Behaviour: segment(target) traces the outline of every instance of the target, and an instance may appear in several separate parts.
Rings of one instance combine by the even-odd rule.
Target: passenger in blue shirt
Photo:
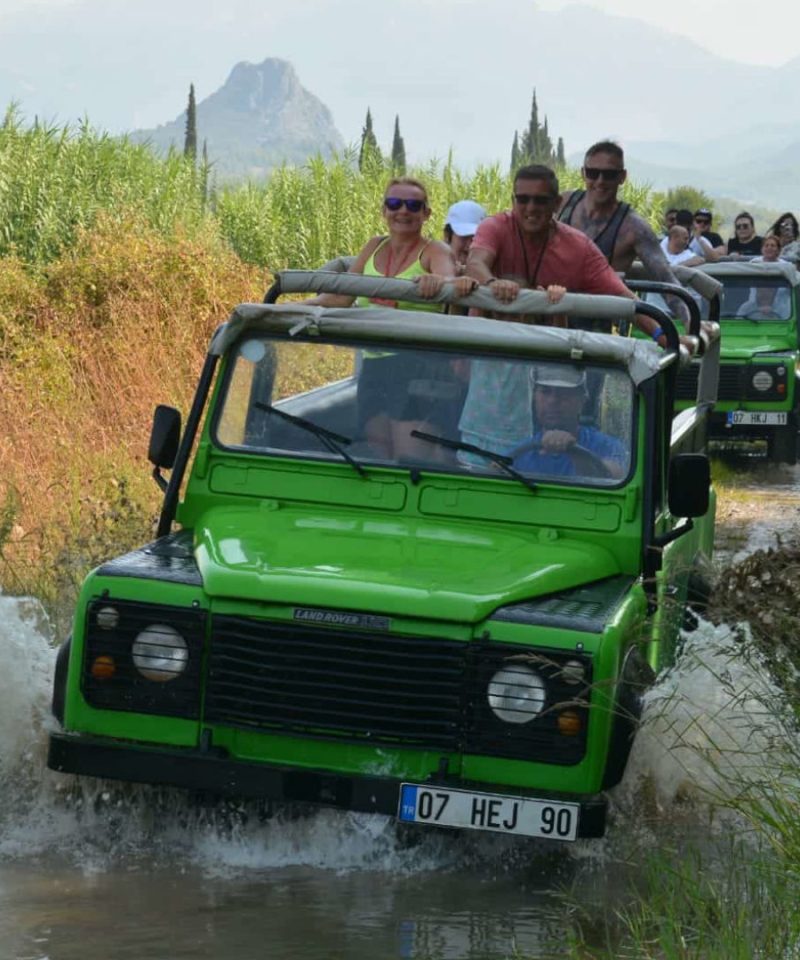
[[[617,438],[604,433],[594,427],[580,424],[580,416],[586,397],[586,379],[584,371],[566,364],[539,365],[533,370],[535,431],[532,437],[512,450],[513,466],[521,472],[536,475],[599,477],[616,479],[624,476],[628,471],[629,455],[626,446]]]

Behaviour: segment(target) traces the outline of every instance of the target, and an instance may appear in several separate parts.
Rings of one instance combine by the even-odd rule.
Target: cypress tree
[[[533,91],[531,112],[528,127],[524,134],[522,139],[521,150],[523,161],[529,163],[538,161],[536,159],[539,155],[539,146],[540,130],[538,118],[538,107],[535,87]]]
[[[520,152],[518,131],[515,131],[511,152],[511,171],[512,175],[520,165]]]
[[[516,151],[512,146],[512,167],[531,163],[563,167],[565,163],[563,139],[559,138],[558,143],[558,148],[554,149],[553,141],[549,133],[549,124],[546,115],[543,124],[539,123],[537,94],[534,87],[532,98],[531,110],[528,125],[520,137],[515,132],[515,139]]]
[[[190,159],[194,162],[197,154],[197,139],[196,106],[194,85],[190,84],[185,131],[184,156]]]
[[[539,133],[538,146],[538,153],[535,158],[536,162],[544,164],[551,165],[554,161],[554,154],[552,142],[549,135],[547,117],[545,116],[544,124]]]
[[[400,133],[399,122],[399,115],[396,115],[391,157],[392,167],[395,173],[403,175],[406,171],[406,159],[404,142]]]
[[[372,119],[369,107],[366,116],[365,126],[362,130],[358,164],[360,171],[363,171],[370,158],[374,158],[381,159],[381,153],[374,132]]]

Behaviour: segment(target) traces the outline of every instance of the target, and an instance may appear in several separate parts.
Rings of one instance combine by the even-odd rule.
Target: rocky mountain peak
[[[234,66],[222,87],[197,103],[197,143],[206,142],[209,157],[218,175],[225,179],[238,176],[263,177],[271,169],[285,162],[299,164],[318,153],[326,156],[344,149],[342,137],[336,129],[329,109],[312,93],[303,87],[292,64],[277,58],[267,58],[260,65],[242,61]],[[136,131],[133,137],[138,140],[149,140],[156,148],[182,150],[186,117],[183,111],[175,120],[151,130]]]

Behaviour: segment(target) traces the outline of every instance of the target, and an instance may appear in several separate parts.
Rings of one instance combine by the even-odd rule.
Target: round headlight
[[[544,707],[546,696],[545,683],[538,673],[524,664],[513,664],[501,668],[493,676],[488,686],[487,695],[490,708],[499,719],[509,723],[520,724],[527,723],[536,717]]]
[[[180,633],[169,625],[155,624],[147,627],[137,635],[132,647],[132,657],[135,667],[144,678],[157,682],[167,682],[176,678],[185,670],[188,662],[188,647]]]
[[[752,386],[757,390],[761,392],[769,391],[773,386],[774,380],[772,374],[765,370],[761,370],[752,376]]]

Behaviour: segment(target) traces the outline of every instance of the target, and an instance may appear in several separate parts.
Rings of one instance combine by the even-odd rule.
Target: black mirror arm
[[[168,482],[165,477],[161,474],[159,466],[155,466],[152,472],[152,476],[162,493],[165,493],[168,487]]]
[[[694,526],[693,520],[689,518],[686,523],[672,530],[665,534],[655,536],[651,545],[651,549],[660,549],[671,543],[692,530]]]

